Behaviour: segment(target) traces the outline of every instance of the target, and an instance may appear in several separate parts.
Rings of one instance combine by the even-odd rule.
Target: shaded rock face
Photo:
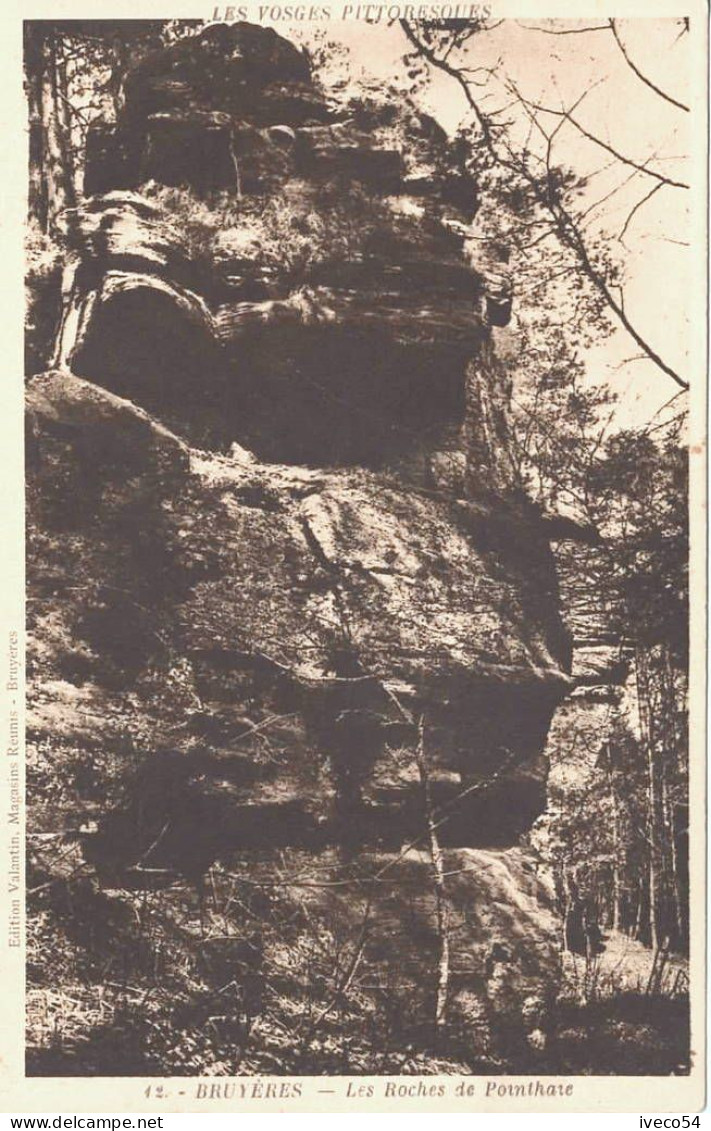
[[[64,278],[67,312],[54,361],[158,411],[197,443],[226,448],[234,439],[267,460],[315,465],[404,466],[423,483],[431,454],[457,448],[465,415],[467,364],[489,334],[488,324],[506,321],[505,285],[473,269],[465,247],[467,227],[476,210],[476,190],[459,152],[434,121],[409,106],[366,94],[337,102],[314,83],[305,54],[269,30],[237,24],[212,27],[144,60],[125,80],[125,106],[116,124],[92,126],[87,145],[86,202],[66,219],[71,255]],[[164,192],[137,195],[148,182],[205,197],[219,190],[232,202],[195,255],[194,222],[176,211]]]
[[[550,893],[516,846],[545,806],[547,767],[542,753],[553,711],[570,686],[570,655],[548,538],[535,508],[513,490],[506,418],[511,379],[497,326],[509,301],[499,277],[493,290],[466,254],[464,230],[474,211],[474,193],[439,127],[414,113],[366,102],[337,107],[312,83],[305,55],[272,32],[240,24],[214,28],[145,60],[127,79],[123,120],[89,133],[87,187],[94,194],[67,218],[67,259],[54,368],[28,383],[28,556],[30,568],[30,736],[38,748],[35,827],[51,826],[56,798],[45,753],[50,742],[81,766],[64,806],[87,861],[107,888],[130,890],[187,876],[199,884],[210,865],[242,854],[299,848],[320,870],[345,857],[392,873],[393,892],[374,911],[382,961],[396,968],[407,936],[416,980],[426,976],[434,910],[424,838],[423,785],[415,751],[422,744],[441,842],[465,877],[454,884],[466,970],[452,991],[463,1017],[488,1010],[514,1017],[526,993],[540,994],[553,977],[555,949]],[[230,193],[230,239],[195,253],[178,212],[185,195],[138,189],[144,179]],[[254,220],[272,196],[294,208],[293,239],[326,233],[295,263],[286,240],[271,258],[257,246],[269,233]],[[413,888],[414,936],[396,891],[404,869]],[[204,207],[213,218],[225,200],[207,197]]]
[[[94,682],[121,700],[134,684],[149,715],[151,687],[142,688],[147,669],[169,670],[171,656],[186,662],[187,697],[158,743],[175,747],[205,739],[217,761],[230,761],[235,742],[244,743],[264,720],[246,707],[254,694],[266,695],[271,715],[293,719],[280,736],[278,781],[273,765],[264,782],[226,790],[228,820],[232,802],[287,801],[320,819],[320,836],[399,841],[416,832],[421,806],[412,750],[412,719],[425,715],[435,792],[443,803],[480,781],[495,780],[460,804],[442,836],[458,844],[485,845],[512,843],[544,805],[545,774],[538,758],[553,710],[568,682],[555,655],[556,637],[546,622],[553,608],[547,547],[525,516],[421,493],[363,471],[326,472],[278,467],[194,451],[130,403],[69,374],[52,373],[33,379],[29,387],[31,510],[39,529],[48,533],[31,547],[36,587],[51,608],[49,637],[41,619],[35,628],[50,667],[85,689]]]
[[[172,414],[176,426],[199,441],[223,447],[235,439],[254,449],[262,458],[315,465],[358,464],[375,467],[426,454],[456,442],[465,412],[467,362],[482,340],[481,283],[463,260],[457,239],[434,221],[429,225],[396,216],[382,201],[353,200],[362,222],[354,232],[345,231],[348,207],[341,200],[330,247],[328,211],[338,191],[287,183],[282,202],[295,211],[295,221],[321,227],[315,237],[323,246],[303,251],[316,262],[295,265],[237,261],[226,254],[206,265],[191,264],[184,240],[162,210],[134,194],[110,193],[90,201],[67,220],[77,249],[66,270],[65,290],[69,297],[56,361],[91,379],[99,371],[104,384],[120,394],[134,396],[155,411]],[[339,228],[353,258],[343,262]]]

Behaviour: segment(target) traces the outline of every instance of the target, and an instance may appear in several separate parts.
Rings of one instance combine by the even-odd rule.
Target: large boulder
[[[556,614],[550,551],[525,507],[499,510],[411,491],[371,473],[306,471],[260,464],[241,451],[233,459],[194,451],[128,402],[64,372],[34,378],[29,387],[31,517],[38,541],[32,543],[35,584],[49,592],[33,609],[34,638],[54,691],[57,680],[78,678],[84,694],[96,683],[98,694],[139,695],[141,711],[153,719],[155,687],[142,688],[149,672],[167,680],[172,656],[183,664],[186,698],[158,743],[192,750],[198,737],[222,775],[233,751],[241,765],[261,738],[265,707],[249,707],[254,696],[269,703],[267,713],[291,718],[277,726],[279,749],[263,783],[253,772],[243,788],[224,786],[228,806],[274,795],[318,812],[322,822],[342,821],[356,838],[395,839],[411,834],[419,818],[419,783],[413,748],[414,721],[422,716],[437,801],[450,802],[467,787],[470,795],[456,805],[444,837],[459,844],[512,844],[545,806],[545,773],[539,757],[553,709],[567,688],[565,635]],[[49,635],[41,611],[50,606]]]
[[[236,439],[270,461],[394,467],[425,484],[429,453],[465,448],[459,436],[467,397],[466,364],[481,351],[493,325],[502,325],[511,313],[499,281],[472,263],[466,234],[477,207],[476,189],[460,150],[434,121],[405,99],[391,100],[373,88],[345,88],[335,99],[312,80],[307,55],[271,30],[240,23],[212,26],[144,59],[126,77],[124,106],[116,123],[96,122],[87,139],[86,201],[66,218],[68,259],[64,282],[65,312],[59,346],[52,360],[154,410],[195,442],[225,449]]]
[[[569,685],[565,637],[556,612],[548,547],[526,507],[497,510],[405,489],[394,480],[362,471],[321,471],[262,464],[238,447],[230,457],[196,451],[125,399],[63,371],[33,378],[28,387],[29,704],[30,790],[34,834],[33,875],[44,877],[43,838],[56,836],[58,821],[102,886],[129,903],[133,891],[185,881],[201,885],[208,869],[248,869],[252,884],[273,883],[274,851],[302,851],[299,878],[325,897],[311,909],[356,937],[367,904],[367,943],[362,953],[363,970],[392,987],[392,1005],[415,1034],[426,1031],[436,988],[437,906],[417,750],[420,741],[444,857],[452,948],[449,1016],[472,1055],[495,1058],[528,1048],[524,1001],[534,1001],[536,1017],[544,1016],[556,978],[556,924],[552,894],[516,842],[546,805],[546,767],[540,755],[552,712]],[[343,865],[354,868],[361,894],[356,901],[343,878]]]
[[[277,237],[257,207],[221,228],[218,213],[205,232],[202,258],[196,259],[168,204],[118,190],[90,199],[64,218],[69,251],[64,276],[65,307],[54,360],[158,413],[197,442],[225,448],[236,439],[267,459],[310,464],[413,465],[419,458],[422,484],[426,451],[439,450],[446,435],[457,436],[465,410],[468,359],[479,354],[487,333],[482,282],[463,256],[463,239],[436,222],[425,222],[419,209],[410,217],[358,195],[322,194],[302,184],[283,189],[287,220],[277,217]],[[349,213],[361,222],[354,228]]]

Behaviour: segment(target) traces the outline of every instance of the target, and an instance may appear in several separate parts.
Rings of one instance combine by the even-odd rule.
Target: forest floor
[[[582,1075],[667,1075],[688,1074],[694,1054],[690,1046],[688,962],[685,957],[673,954],[654,955],[653,951],[622,933],[605,932],[605,952],[591,960],[568,953],[563,956],[564,981],[551,1035],[539,1070]]]
[[[604,954],[590,962],[572,955],[563,956],[563,977],[539,1041],[528,1042],[520,1032],[485,1034],[486,1025],[459,1025],[454,1015],[436,1053],[429,1041],[401,1031],[403,1018],[384,1014],[382,1001],[371,1003],[355,985],[336,1005],[321,963],[303,932],[287,934],[283,916],[276,922],[280,974],[268,996],[246,1025],[244,994],[252,982],[222,976],[223,964],[242,967],[249,959],[251,913],[242,921],[239,902],[232,907],[233,949],[210,955],[211,968],[196,965],[196,930],[202,937],[195,896],[182,887],[118,900],[83,878],[70,885],[59,883],[37,892],[43,904],[30,919],[27,1075],[372,1075],[486,1074],[585,1075],[686,1075],[691,1063],[686,961],[674,955],[660,967],[650,950],[621,934],[608,934]],[[304,1033],[302,1024],[305,1005],[324,1018],[319,1032]],[[295,911],[291,903],[274,894],[261,912]],[[326,1017],[323,1001],[334,1006]],[[389,991],[384,1004],[395,1006]],[[211,969],[217,981],[205,980]]]
[[[604,933],[605,950],[591,962],[580,956],[566,952],[563,959],[564,977],[570,990],[584,999],[609,997],[619,993],[630,992],[640,994],[655,992],[672,997],[688,990],[688,960],[682,955],[670,953],[655,959],[653,950],[623,933],[611,930]]]

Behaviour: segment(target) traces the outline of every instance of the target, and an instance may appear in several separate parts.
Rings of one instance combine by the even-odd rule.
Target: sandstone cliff
[[[539,513],[515,488],[508,448],[507,409],[511,379],[503,343],[511,293],[470,252],[477,191],[443,131],[414,108],[366,97],[333,99],[312,79],[306,55],[270,30],[239,24],[211,28],[145,59],[128,77],[119,122],[93,127],[87,145],[86,200],[65,218],[62,306],[49,368],[28,382],[28,556],[32,851],[37,931],[56,931],[69,973],[98,988],[103,961],[124,989],[158,979],[160,1008],[154,1022],[176,1033],[173,1065],[153,1062],[149,1033],[133,1028],[117,1056],[120,1071],[259,1071],[390,1070],[398,1048],[428,1048],[442,927],[428,816],[443,850],[448,916],[450,1058],[466,1067],[536,1057],[555,980],[558,927],[549,890],[520,842],[546,804],[545,742],[553,711],[571,686],[569,638],[562,622],[548,532]],[[61,1071],[98,1071],[119,1004],[114,1000],[70,1047]],[[342,1043],[350,1012],[370,1019],[381,1061]],[[188,1060],[206,1009],[216,1016],[214,1040]],[[45,846],[59,832],[68,848],[60,866]],[[75,895],[57,911],[56,884],[72,880]],[[315,954],[326,939],[335,954],[331,967]]]

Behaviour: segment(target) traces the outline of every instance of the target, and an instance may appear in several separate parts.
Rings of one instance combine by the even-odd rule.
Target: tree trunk
[[[665,774],[663,795],[666,839],[668,844],[670,877],[670,919],[674,928],[672,936],[674,949],[682,949],[684,940],[684,931],[683,912],[679,881],[674,808],[670,793],[669,783]]]
[[[622,895],[621,872],[622,865],[621,856],[622,848],[620,830],[620,816],[619,801],[615,787],[612,771],[612,759],[611,750],[608,744],[605,754],[606,775],[612,810],[612,845],[613,851],[612,874],[613,895],[612,902],[612,929],[618,932],[621,928],[622,918]]]
[[[58,107],[56,44],[51,37],[44,37],[42,44],[41,123],[43,154],[43,172],[44,190],[47,202],[47,227],[51,228],[59,213],[74,204],[74,195],[66,164],[66,151],[61,129]]]
[[[642,647],[638,646],[635,651],[635,659],[638,707],[641,733],[647,760],[647,830],[649,851],[648,868],[649,903],[649,926],[651,947],[656,951],[661,942],[661,909],[663,885],[663,822],[661,768],[655,737],[650,700],[651,694],[648,658]]]
[[[632,937],[637,941],[642,941],[643,935],[643,930],[645,905],[646,885],[644,875],[640,873],[637,888],[637,899],[635,919]]]
[[[437,985],[434,1025],[435,1044],[445,1022],[448,993],[450,959],[448,925],[448,906],[444,873],[444,864],[434,816],[424,744],[424,721],[421,717],[418,723],[417,761],[422,787],[425,816],[429,842],[435,893],[438,943],[439,947]]]
[[[28,104],[29,136],[28,159],[29,168],[28,217],[35,221],[43,232],[47,231],[48,214],[44,174],[42,112],[42,87],[44,63],[43,36],[40,24],[28,22],[25,26],[24,47],[25,87]]]
[[[72,135],[72,120],[70,111],[69,92],[66,61],[63,57],[55,56],[54,87],[55,103],[57,110],[57,117],[58,139],[61,151],[67,191],[67,206],[75,207],[77,198],[76,185],[76,173]]]
[[[688,897],[682,882],[677,835],[678,825],[677,818],[676,791],[682,782],[686,794],[687,784],[685,768],[683,764],[683,753],[689,744],[685,725],[680,721],[686,698],[684,676],[679,674],[669,649],[664,649],[664,667],[665,717],[669,719],[671,736],[667,758],[667,773],[665,777],[665,824],[668,841],[672,916],[676,937],[676,944],[680,950],[686,946],[688,919]]]

